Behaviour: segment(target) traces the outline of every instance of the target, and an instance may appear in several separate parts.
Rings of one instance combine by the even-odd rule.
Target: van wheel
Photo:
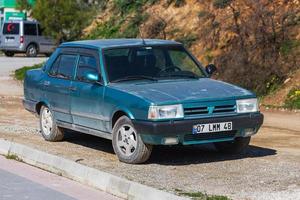
[[[234,140],[235,141],[224,142],[220,142],[214,143],[215,146],[218,151],[222,152],[235,154],[242,153],[248,148],[251,138],[252,137],[239,137]]]
[[[148,160],[151,154],[152,150],[152,145],[146,144],[143,142],[140,136],[135,129],[133,124],[130,119],[126,116],[122,116],[124,117],[119,118],[116,123],[113,129],[113,138],[112,142],[114,150],[120,161],[123,162],[127,163],[134,164],[142,163]]]
[[[13,52],[6,52],[8,51],[4,52],[5,56],[9,57],[13,57],[15,53]]]
[[[27,47],[26,52],[26,56],[29,57],[36,57],[38,53],[38,50],[36,46],[37,45],[31,44]]]
[[[60,141],[63,139],[64,135],[64,130],[61,128],[57,127],[57,126],[52,113],[50,109],[48,107],[44,106],[42,106],[40,113],[40,125],[41,133],[43,137],[46,141],[51,141],[53,142]]]

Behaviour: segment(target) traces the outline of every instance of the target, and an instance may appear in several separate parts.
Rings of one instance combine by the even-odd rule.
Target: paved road
[[[89,200],[117,200],[118,198],[107,194],[101,191],[82,185],[78,183],[54,174],[49,173],[41,170],[13,160],[8,160],[0,155],[0,200],[42,200],[72,200],[76,199]]]
[[[24,66],[31,66],[35,64],[41,63],[47,60],[47,58],[43,57],[34,58],[20,57],[15,57],[11,58],[5,57],[0,57],[0,95],[21,96],[23,93],[21,86],[20,88],[20,83],[13,81],[13,77],[9,75],[13,74],[13,71]]]
[[[21,67],[25,66],[29,66],[40,63],[41,63],[48,59],[45,57],[30,58],[24,57],[6,57],[0,56],[0,76],[6,76],[10,72]]]

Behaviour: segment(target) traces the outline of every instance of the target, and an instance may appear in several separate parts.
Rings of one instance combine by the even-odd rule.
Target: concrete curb
[[[53,155],[37,150],[27,146],[9,141],[8,140],[0,139],[0,154],[5,155],[11,154],[16,155],[26,163],[54,173],[59,174],[63,176],[74,180],[87,185],[94,187],[111,194],[124,199],[145,200],[186,200],[187,198],[180,197],[157,189],[134,182],[118,177],[117,176],[88,167],[70,160]]]

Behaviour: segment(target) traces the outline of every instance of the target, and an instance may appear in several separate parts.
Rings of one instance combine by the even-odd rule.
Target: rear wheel
[[[36,45],[35,44],[31,44],[27,47],[26,52],[26,56],[29,57],[36,57],[38,53],[38,50]]]
[[[114,150],[120,161],[123,162],[127,163],[134,164],[142,163],[148,160],[151,154],[152,150],[152,145],[146,144],[143,142],[140,136],[135,129],[132,122],[131,121],[128,117],[124,116],[120,118],[119,118],[116,123],[113,129],[113,138],[112,142]]]
[[[53,115],[51,111],[48,107],[44,106],[42,106],[40,113],[40,125],[41,133],[43,137],[45,140],[54,142],[56,141],[60,141],[63,139],[64,135],[64,130],[61,128],[57,127],[56,123],[54,119]]]
[[[15,53],[13,52],[6,51],[5,53],[4,51],[5,56],[9,57],[13,57]]]
[[[222,142],[214,143],[215,146],[218,151],[227,153],[231,153],[236,154],[244,152],[248,147],[251,139],[251,137],[239,137],[232,141],[226,142]]]

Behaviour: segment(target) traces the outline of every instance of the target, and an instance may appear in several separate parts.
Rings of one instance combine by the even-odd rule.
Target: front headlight
[[[150,106],[149,109],[148,115],[148,119],[154,120],[161,119],[173,119],[182,118],[184,117],[183,108],[181,104],[177,104],[177,105],[158,106]]]
[[[246,99],[238,100],[236,101],[237,107],[237,113],[244,113],[257,112],[259,111],[258,100],[255,98],[251,99]]]

